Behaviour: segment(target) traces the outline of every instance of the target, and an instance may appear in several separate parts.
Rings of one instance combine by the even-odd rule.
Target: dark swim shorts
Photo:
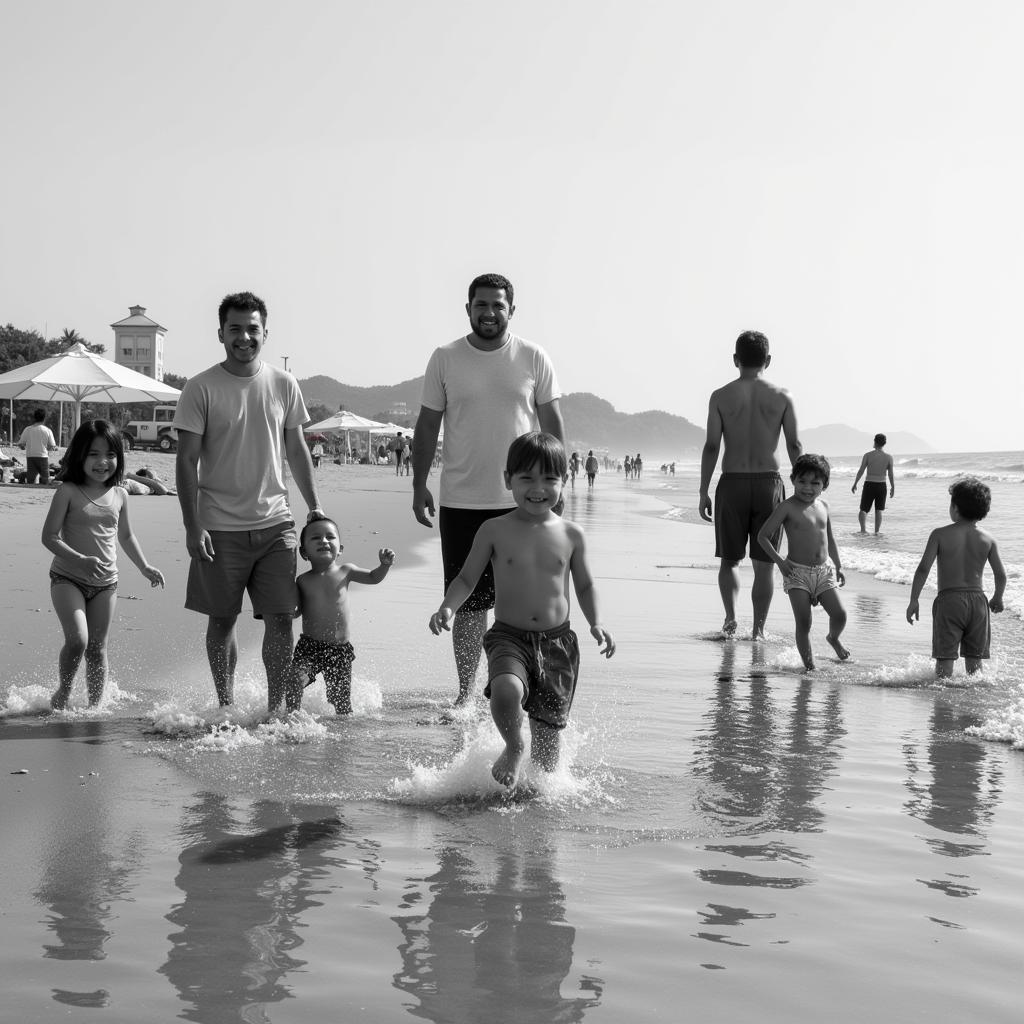
[[[293,656],[293,667],[307,677],[306,686],[311,685],[318,675],[323,674],[327,697],[339,713],[351,713],[351,667],[355,659],[354,649],[350,642],[332,643],[317,640],[307,634],[301,634],[296,644]]]
[[[979,589],[958,589],[950,588],[940,592],[934,600],[932,607],[932,658],[939,660],[955,660],[959,657],[987,660],[990,656],[990,611],[985,594]]]
[[[483,637],[483,648],[487,656],[489,681],[483,696],[490,698],[490,684],[497,675],[508,673],[516,676],[523,682],[524,694],[522,705],[529,717],[557,729],[565,728],[577,684],[579,667],[579,647],[577,638],[568,621],[553,629],[541,632],[521,630],[497,621]]]
[[[459,574],[469,554],[478,529],[489,519],[506,514],[512,509],[465,509],[440,506],[438,522],[441,541],[445,591]],[[462,604],[460,611],[485,611],[493,608],[495,601],[493,570],[489,562],[469,598]]]
[[[860,511],[867,512],[871,510],[873,504],[878,511],[882,511],[886,508],[887,487],[885,482],[865,481],[862,491],[860,506]]]
[[[769,557],[757,540],[758,532],[774,510],[785,498],[785,489],[780,475],[775,472],[760,473],[722,473],[716,488],[714,504],[714,519],[716,538],[715,556],[730,561],[740,561],[745,557],[748,540],[751,560],[770,561]],[[782,526],[769,538],[777,549],[781,541]]]

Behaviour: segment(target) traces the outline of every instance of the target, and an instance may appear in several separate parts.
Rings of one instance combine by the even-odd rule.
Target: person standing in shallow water
[[[874,522],[874,533],[880,533],[882,514],[886,506],[886,476],[889,483],[888,497],[894,497],[894,482],[893,457],[882,450],[888,441],[884,434],[879,433],[874,436],[874,449],[864,455],[851,490],[855,494],[862,475],[867,474],[862,493],[859,515],[860,533],[866,533],[866,518],[873,505],[875,509]]]
[[[434,498],[427,485],[440,429],[444,423],[439,517],[445,588],[459,575],[482,523],[515,507],[505,487],[502,467],[511,441],[538,426],[564,443],[564,427],[559,407],[560,393],[551,361],[542,348],[513,334],[508,327],[515,312],[513,285],[500,274],[484,274],[471,282],[465,308],[472,328],[466,336],[435,350],[429,359],[424,379],[422,402],[413,440],[413,513],[418,522],[430,528],[435,511]],[[457,706],[470,698],[487,626],[487,613],[494,605],[494,575],[488,565],[452,622],[453,646],[458,677]]]
[[[750,330],[737,337],[733,361],[739,372],[738,378],[713,392],[710,396],[706,440],[702,453],[699,504],[700,517],[715,524],[716,555],[720,560],[718,582],[725,613],[722,634],[730,638],[737,630],[736,603],[740,590],[739,563],[745,556],[748,543],[754,575],[751,597],[753,609],[752,638],[761,640],[774,591],[773,563],[756,539],[759,529],[786,496],[775,452],[782,433],[791,463],[801,454],[795,411],[787,391],[763,378],[771,360],[767,336]],[[722,469],[713,504],[708,490],[723,444]],[[777,548],[781,533],[781,527],[771,539]]]

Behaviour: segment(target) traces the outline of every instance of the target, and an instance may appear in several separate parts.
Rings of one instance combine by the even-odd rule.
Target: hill
[[[573,393],[562,396],[560,403],[570,449],[608,449],[610,454],[619,456],[639,451],[655,458],[675,458],[686,450],[699,448],[703,443],[703,430],[682,417],[661,411],[650,411],[632,414],[618,412],[608,401],[588,393]],[[419,377],[396,384],[365,387],[350,386],[323,375],[303,379],[298,382],[306,404],[320,403],[334,410],[342,406],[349,411],[372,418],[387,413],[389,419],[395,418],[388,412],[404,405],[412,418],[418,414],[423,378]]]
[[[827,456],[838,456],[861,455],[873,447],[874,432],[863,432],[844,424],[830,424],[819,427],[800,430],[800,439],[803,445],[804,451],[821,453]],[[911,433],[903,431],[888,432],[886,450],[892,453],[928,453],[936,450],[924,440]]]

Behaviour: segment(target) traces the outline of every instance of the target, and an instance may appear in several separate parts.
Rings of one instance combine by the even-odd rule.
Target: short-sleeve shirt
[[[444,414],[440,490],[440,504],[452,508],[484,509],[507,508],[514,504],[504,483],[503,473],[509,444],[520,435],[537,428],[537,407],[561,397],[551,360],[542,348],[511,333],[502,347],[494,351],[476,350],[465,336],[434,351],[429,360],[424,378],[422,406]]]
[[[34,423],[24,429],[19,440],[19,444],[24,445],[27,458],[47,458],[50,450],[57,447],[55,439],[50,429],[42,423]]]
[[[237,377],[218,364],[189,379],[177,404],[173,424],[176,428],[201,435],[198,511],[200,525],[206,530],[239,531],[268,528],[292,520],[283,468],[285,429],[300,427],[310,419],[297,384],[292,375],[265,362],[253,377]]]

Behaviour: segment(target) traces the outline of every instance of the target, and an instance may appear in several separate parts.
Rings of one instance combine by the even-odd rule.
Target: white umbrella
[[[304,433],[344,433],[346,437],[346,451],[351,449],[348,436],[350,431],[359,432],[366,432],[368,436],[368,447],[370,449],[372,433],[386,431],[387,425],[345,410],[342,410],[332,416],[315,424],[304,427]]]
[[[76,343],[64,353],[20,367],[0,375],[0,398],[34,401],[72,401],[75,406],[75,429],[81,423],[81,405],[83,401],[120,404],[154,401],[176,401],[182,392],[168,385],[90,352],[82,343]]]

